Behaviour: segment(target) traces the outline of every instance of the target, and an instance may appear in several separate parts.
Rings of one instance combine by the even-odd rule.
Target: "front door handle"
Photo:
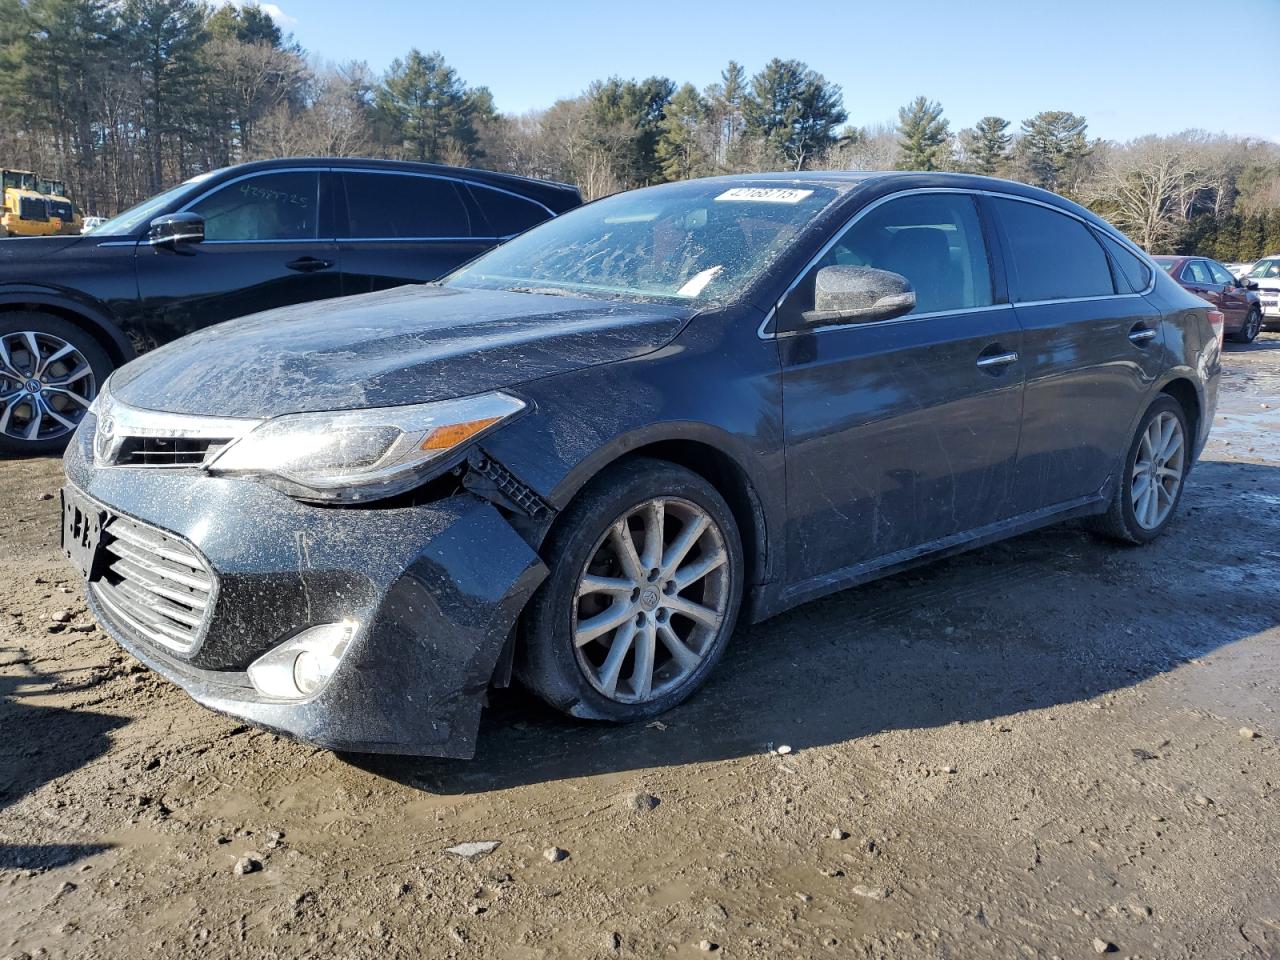
[[[1007,352],[980,356],[976,362],[977,367],[984,369],[999,368],[1018,361],[1018,353],[1011,351]]]
[[[1142,324],[1138,324],[1133,327],[1127,336],[1136,346],[1144,346],[1150,341],[1156,337],[1157,331]]]
[[[289,269],[304,273],[314,272],[328,268],[333,265],[333,261],[316,258],[308,256],[305,256],[289,262],[286,265]]]

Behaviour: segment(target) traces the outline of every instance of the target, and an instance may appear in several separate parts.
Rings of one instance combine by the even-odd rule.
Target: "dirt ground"
[[[472,762],[334,756],[207,712],[118,650],[88,619],[79,583],[57,554],[59,461],[30,459],[0,466],[0,957],[398,957],[573,958],[706,956],[753,958],[865,957],[1280,957],[1280,334],[1265,334],[1253,347],[1228,347],[1226,383],[1210,450],[1191,478],[1179,523],[1151,548],[1119,549],[1065,525],[825,599],[739,634],[710,686],[661,722],[629,729],[587,725],[556,716],[517,691],[497,693]],[[495,851],[468,861],[445,850],[462,841],[500,841]],[[247,855],[262,867],[242,875],[234,868]]]

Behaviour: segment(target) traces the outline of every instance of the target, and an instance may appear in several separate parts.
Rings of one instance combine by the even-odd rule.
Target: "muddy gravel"
[[[79,583],[57,554],[59,463],[49,458],[0,464],[0,957],[483,957],[487,958],[702,957],[1278,957],[1280,946],[1280,335],[1266,334],[1252,347],[1228,347],[1227,379],[1210,450],[1192,476],[1180,521],[1148,549],[1115,548],[1070,525],[1036,533],[814,603],[739,634],[709,687],[659,722],[625,729],[584,724],[556,716],[516,690],[495,693],[475,760],[464,762],[332,755],[207,712],[118,650],[88,617]]]

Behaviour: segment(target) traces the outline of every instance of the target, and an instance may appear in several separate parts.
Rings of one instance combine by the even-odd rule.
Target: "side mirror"
[[[916,296],[907,279],[895,273],[867,267],[834,265],[819,269],[816,277],[814,309],[803,313],[804,321],[811,326],[838,323],[859,323],[886,320],[905,315],[915,308]]]
[[[1259,285],[1257,281],[1245,278],[1240,281],[1242,286],[1249,290],[1259,290]]]
[[[159,216],[151,221],[148,234],[148,242],[153,245],[174,248],[182,244],[199,243],[205,239],[205,220],[197,214],[185,212]]]

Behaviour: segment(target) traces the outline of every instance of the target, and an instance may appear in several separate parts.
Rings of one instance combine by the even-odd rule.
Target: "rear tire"
[[[1170,396],[1162,394],[1153,402],[1144,415],[1121,465],[1120,478],[1115,495],[1106,513],[1093,519],[1093,526],[1100,533],[1116,541],[1131,544],[1147,544],[1163,533],[1176,514],[1191,463],[1191,440],[1186,416],[1180,403]]]
[[[114,365],[98,341],[82,328],[58,316],[34,311],[16,311],[0,314],[0,454],[32,456],[59,452],[64,449]]]
[[[581,718],[628,722],[651,718],[682,702],[703,684],[718,661],[735,626],[743,588],[743,560],[738,530],[725,499],[701,475],[657,459],[637,458],[613,466],[594,479],[561,516],[542,550],[551,570],[527,608],[515,672],[522,684],[555,708]]]
[[[1255,306],[1250,309],[1240,330],[1230,336],[1233,342],[1247,344],[1253,342],[1261,331],[1262,321],[1260,309]]]

